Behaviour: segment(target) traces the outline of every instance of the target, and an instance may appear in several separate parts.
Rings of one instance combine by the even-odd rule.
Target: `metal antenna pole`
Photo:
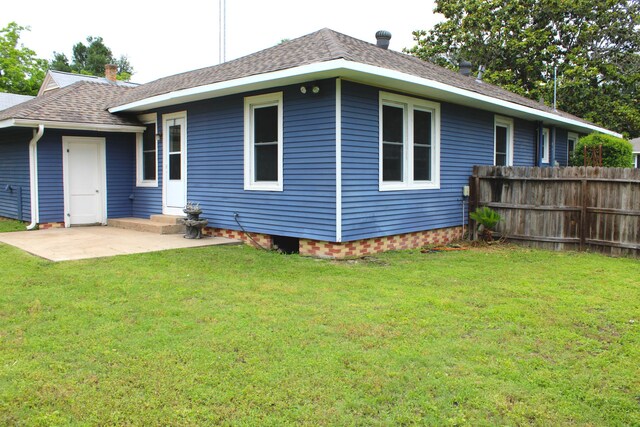
[[[222,63],[222,19],[223,21],[222,14],[222,1],[224,0],[219,0],[219,64]]]
[[[553,109],[556,110],[557,108],[557,66],[555,66],[554,69],[554,84],[553,103]]]

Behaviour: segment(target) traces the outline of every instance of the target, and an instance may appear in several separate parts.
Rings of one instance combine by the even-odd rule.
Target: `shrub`
[[[474,212],[470,213],[470,218],[476,222],[478,226],[478,230],[481,232],[482,236],[485,241],[492,241],[493,239],[492,235],[496,226],[502,219],[500,215],[489,207],[484,206],[484,207],[477,208]]]
[[[574,154],[571,159],[571,166],[584,166],[584,147],[596,147],[602,144],[602,166],[607,167],[625,167],[623,168],[633,167],[633,159],[632,146],[629,141],[609,135],[598,133],[593,133],[579,139],[575,146]]]

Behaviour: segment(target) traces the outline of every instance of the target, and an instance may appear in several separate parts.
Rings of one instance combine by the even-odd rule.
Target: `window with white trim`
[[[440,134],[440,104],[424,100],[384,92],[380,92],[380,128],[379,191],[439,188],[439,156]]]
[[[572,158],[574,154],[575,148],[576,145],[579,137],[577,133],[569,132],[567,138],[567,164],[570,164]]]
[[[244,190],[283,191],[283,111],[282,92],[277,93],[246,97],[244,106],[245,122],[244,172],[245,180]]]
[[[541,149],[542,150],[541,154],[542,162],[547,164],[549,163],[550,153],[550,132],[549,128],[543,128],[543,141]]]
[[[139,187],[157,187],[158,183],[157,176],[157,151],[156,128],[156,114],[149,114],[138,117],[139,119],[146,127],[145,131],[141,134],[137,134],[136,151],[137,164],[136,171],[136,185]]]
[[[494,165],[499,166],[513,166],[514,136],[514,127],[513,120],[507,117],[495,116],[494,121]]]

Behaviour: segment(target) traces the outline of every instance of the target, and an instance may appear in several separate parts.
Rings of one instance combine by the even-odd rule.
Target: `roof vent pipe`
[[[478,70],[478,74],[477,75],[476,80],[480,82],[481,81],[485,70],[485,66],[484,65],[480,65]]]
[[[469,61],[463,60],[459,62],[459,73],[463,75],[468,77],[471,73],[472,65]]]
[[[381,30],[376,32],[375,36],[377,41],[377,46],[383,49],[388,49],[390,41],[390,40],[392,36],[390,32],[383,30]]]

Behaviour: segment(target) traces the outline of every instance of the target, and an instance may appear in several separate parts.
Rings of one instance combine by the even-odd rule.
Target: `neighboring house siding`
[[[491,165],[494,160],[494,113],[441,102],[441,123],[440,190],[428,190],[379,191],[379,88],[344,81],[342,88],[342,153],[343,165],[342,190],[343,214],[342,232],[344,241],[461,225],[463,221],[462,206],[462,187],[467,184],[474,164]],[[514,143],[514,164],[533,165],[535,154],[534,136],[536,124],[514,119],[515,132]]]
[[[535,122],[531,122],[515,118],[514,123],[515,130],[514,131],[514,166],[534,166],[536,162],[537,130],[537,126]]]
[[[566,129],[560,128],[556,128],[555,149],[555,159],[560,166],[567,166],[568,162],[567,153],[567,139],[568,133]]]
[[[233,216],[238,212],[240,221],[247,231],[276,235],[290,236],[335,241],[335,80],[319,81],[321,89],[320,95],[301,94],[298,85],[198,102],[160,113],[187,110],[188,184],[187,201],[198,202],[204,211],[202,217],[209,219],[209,226],[230,229],[240,229]],[[283,91],[283,169],[284,191],[244,191],[244,96]]]
[[[30,221],[30,188],[29,165],[29,151],[28,146],[33,132],[29,129],[11,129],[0,131],[0,217],[18,219]],[[11,191],[6,190],[7,186],[11,186]],[[21,209],[22,217],[18,215]],[[20,189],[22,198],[20,202]]]

